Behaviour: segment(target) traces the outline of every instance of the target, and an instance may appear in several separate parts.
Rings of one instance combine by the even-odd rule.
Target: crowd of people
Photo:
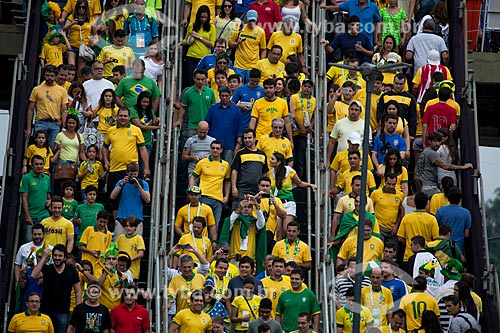
[[[163,306],[168,312],[169,332],[304,333],[320,332],[321,303],[307,284],[306,273],[314,269],[310,245],[301,240],[302,221],[298,221],[297,187],[316,191],[317,185],[304,181],[310,162],[306,158],[308,137],[320,128],[314,124],[322,101],[315,99],[316,88],[305,61],[302,35],[316,23],[309,20],[309,2],[297,0],[185,1],[181,25],[186,28],[184,39],[174,46],[183,48],[182,81],[172,123],[181,129],[181,165],[177,179],[187,185],[186,204],[178,209],[173,226],[177,238],[168,254]],[[334,206],[327,247],[336,269],[336,278],[330,283],[330,302],[321,305],[325,314],[334,306],[337,333],[352,331],[353,311],[361,314],[361,332],[478,332],[482,308],[481,299],[473,292],[475,277],[465,272],[465,242],[472,225],[470,212],[460,206],[462,194],[457,182],[457,171],[472,168],[470,163],[461,164],[455,141],[461,108],[453,98],[454,86],[449,64],[446,4],[440,0],[422,4],[407,0],[348,0],[344,2],[329,1],[321,5],[328,22],[345,16],[345,29],[330,40],[320,40],[325,52],[341,64],[356,66],[368,61],[377,65],[405,61],[413,64],[413,70],[379,73],[375,80],[375,92],[369,97],[361,73],[332,66],[328,72],[327,107],[327,152],[330,177],[328,191]],[[155,144],[155,133],[166,121],[159,118],[163,65],[159,44],[159,25],[164,24],[161,1],[136,0],[127,5],[121,0],[75,0],[44,3],[42,10],[45,33],[40,55],[44,81],[34,88],[29,100],[25,138],[30,141],[24,156],[20,189],[22,204],[20,247],[15,261],[16,313],[9,324],[8,332],[150,332],[150,313],[137,303],[139,295],[149,302],[151,295],[141,289],[141,261],[147,250],[142,234],[145,226],[144,206],[151,202],[151,179],[150,156]],[[356,267],[357,232],[361,191],[366,191],[363,267]],[[361,304],[354,304],[354,276],[359,270],[364,274]],[[367,189],[361,189],[362,153],[368,154]],[[371,101],[370,119],[364,119],[368,97]],[[370,152],[360,150],[365,139],[370,141]],[[365,122],[370,126],[369,137],[364,137]]]

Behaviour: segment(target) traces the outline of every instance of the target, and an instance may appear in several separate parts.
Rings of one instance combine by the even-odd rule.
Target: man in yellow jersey
[[[209,275],[214,276],[217,274],[221,277],[224,276],[230,279],[239,275],[238,267],[233,264],[229,262],[230,246],[228,243],[222,242],[217,245],[218,249],[214,253],[213,258],[206,258],[210,263]],[[219,259],[224,259],[228,261],[228,265],[223,265],[222,267],[218,267],[217,263]]]
[[[203,290],[195,290],[190,296],[190,307],[179,311],[174,317],[168,331],[170,333],[208,333],[212,332],[212,320],[208,314],[202,311],[204,303]]]
[[[335,186],[329,190],[330,195],[336,195],[342,191],[346,193],[352,193],[351,183],[352,185],[352,178],[357,175],[361,175],[361,154],[359,150],[348,151],[348,160],[350,165],[350,169],[342,173],[337,179]],[[374,177],[372,172],[368,170],[367,177],[367,187],[366,191],[367,195],[372,192],[376,189],[376,185]]]
[[[285,123],[285,127],[288,137],[292,137],[292,132],[290,120],[288,116],[289,113],[286,101],[276,96],[275,93],[276,84],[274,79],[265,79],[263,85],[265,94],[264,98],[258,99],[254,104],[252,109],[250,122],[248,128],[256,130],[256,140],[260,140],[261,137],[269,134],[272,130],[272,119],[277,118],[283,118]]]
[[[422,315],[423,311],[428,310],[433,311],[439,318],[440,312],[436,299],[425,292],[427,288],[427,281],[425,277],[417,276],[415,279],[415,283],[413,286],[412,293],[406,295],[401,298],[399,308],[405,311],[407,318],[407,328],[410,332],[421,327],[422,323]]]
[[[400,191],[396,190],[397,176],[392,173],[388,173],[385,178],[385,186],[374,191],[370,196],[373,202],[376,218],[380,225],[381,237],[383,241],[388,240],[397,241],[397,233],[401,220],[404,215],[402,204],[405,195]]]
[[[194,186],[196,182],[196,178],[200,180],[200,189],[204,192],[200,200],[200,201],[211,207],[214,215],[216,225],[218,225],[222,212],[222,205],[228,203],[231,185],[230,180],[230,167],[229,163],[221,158],[223,147],[222,142],[215,140],[210,143],[211,155],[202,159],[196,165],[189,181],[189,187]]]
[[[133,61],[135,57],[133,50],[129,47],[124,45],[125,41],[125,32],[121,29],[119,29],[114,32],[113,40],[113,44],[104,47],[99,54],[97,60],[102,62],[104,65],[104,77],[107,79],[111,79],[113,75],[112,69],[118,65],[123,65],[126,70],[132,66]]]
[[[377,111],[378,101],[383,92],[381,89],[384,78],[384,74],[380,73],[376,73],[374,83],[374,90],[371,95],[370,114],[370,127],[374,132],[378,128]],[[360,101],[363,106],[363,110],[366,110],[367,104],[367,92],[365,88],[358,90],[354,96],[354,100]],[[367,117],[363,114],[360,116],[364,119]],[[372,135],[374,134],[372,131]]]
[[[369,328],[373,326],[374,322],[372,315],[369,309],[359,304],[354,304],[354,287],[350,287],[346,292],[347,304],[338,309],[336,313],[336,319],[337,329],[336,333],[351,333],[353,324],[353,311],[360,311],[360,332],[366,332]]]
[[[235,57],[234,67],[236,74],[240,74],[245,84],[249,82],[249,78],[250,70],[256,67],[258,60],[266,58],[266,35],[264,30],[257,25],[258,13],[254,10],[249,10],[247,13],[247,22],[240,31],[234,31],[229,40],[229,47],[234,49]]]
[[[174,301],[176,305],[177,313],[182,310],[189,308],[188,301],[193,291],[204,288],[204,283],[205,279],[203,275],[197,273],[193,273],[194,263],[193,258],[188,255],[182,255],[179,260],[180,264],[179,265],[180,274],[173,277],[168,286],[168,310],[172,305]]]
[[[203,255],[206,258],[211,258],[213,253],[212,249],[212,245],[207,237],[203,235],[203,231],[206,227],[206,222],[204,218],[200,216],[197,216],[193,218],[189,233],[184,234],[179,240],[178,243],[179,246],[182,250],[178,252],[174,258],[173,266],[175,267],[177,263],[178,256],[182,254],[186,254],[190,256],[197,261],[197,256],[188,250],[186,250],[188,244],[194,247],[196,251]]]
[[[361,289],[361,305],[367,307],[372,314],[374,322],[374,326],[380,328],[388,326],[390,315],[394,304],[391,292],[388,288],[381,286],[382,274],[380,267],[376,267],[371,270],[370,277],[372,283],[371,286],[366,286]]]
[[[289,261],[295,261],[299,266],[303,270],[310,270],[312,266],[312,261],[311,252],[309,246],[305,242],[301,241],[298,237],[300,233],[300,224],[296,221],[291,221],[287,226],[287,231],[286,229],[287,236],[286,238],[276,243],[272,251],[272,255],[276,257],[281,258],[288,262]]]
[[[303,68],[304,67],[303,48],[301,35],[295,32],[294,31],[294,26],[296,22],[294,16],[285,16],[283,19],[282,30],[280,31],[273,32],[271,36],[267,46],[268,50],[271,50],[273,46],[277,45],[281,46],[283,51],[280,60],[281,62],[285,63],[288,56],[293,54],[297,55],[297,56]]]
[[[291,285],[289,279],[286,279],[282,276],[285,268],[285,260],[282,258],[274,258],[272,262],[272,275],[268,276],[261,280],[265,290],[266,296],[270,299],[272,303],[272,308],[271,315],[274,319],[276,313],[276,309],[280,295],[285,291],[291,289]]]
[[[41,298],[40,294],[33,292],[27,296],[26,305],[27,303],[27,311],[14,315],[9,324],[8,329],[8,333],[40,332],[41,333],[54,333],[54,328],[50,317],[40,312]]]
[[[109,171],[107,181],[107,188],[111,190],[114,189],[118,181],[122,179],[127,175],[126,171],[128,163],[133,162],[139,162],[139,152],[144,163],[144,177],[150,176],[149,163],[149,156],[144,143],[144,138],[141,130],[130,122],[130,110],[123,106],[118,112],[118,124],[109,128],[102,148],[104,160],[105,169]],[[114,204],[115,210],[118,206],[117,200]],[[113,150],[109,149],[112,144]]]
[[[286,210],[281,200],[277,197],[270,195],[271,181],[269,177],[265,176],[260,179],[258,184],[259,192],[257,196],[260,200],[261,209],[266,220],[266,228],[268,249],[271,249],[274,245],[276,240],[281,240],[282,238],[283,229],[282,224],[286,217]]]
[[[349,161],[348,156],[349,151],[353,151],[358,150],[361,143],[361,135],[357,132],[351,132],[347,140],[348,145],[348,149],[340,152],[336,154],[330,166],[330,189],[333,189],[335,186],[337,178],[337,172],[339,176],[350,169],[350,165]],[[374,170],[373,164],[370,158],[368,158],[368,170]],[[362,158],[362,152],[360,149],[360,155]],[[362,165],[361,161],[359,165]]]
[[[412,256],[413,252],[411,246],[411,240],[413,237],[418,235],[424,237],[426,243],[436,239],[439,237],[439,228],[437,220],[434,216],[426,212],[426,208],[428,203],[428,198],[426,194],[422,192],[416,194],[414,200],[416,208],[416,211],[413,212],[404,216],[401,222],[397,235],[400,242],[405,244],[405,250],[403,262],[408,264],[408,259]]]
[[[266,155],[269,169],[270,169],[269,162],[270,164],[270,159],[274,152],[278,152],[282,154],[285,158],[288,166],[293,167],[294,159],[292,151],[291,143],[289,139],[283,136],[283,133],[285,122],[282,118],[274,118],[272,121],[272,132],[267,136],[262,136],[257,143],[256,148],[262,150]]]
[[[312,94],[314,84],[312,80],[307,79],[302,82],[302,91],[290,97],[289,106],[290,113],[293,123],[293,133],[294,161],[294,167],[300,179],[305,179],[306,154],[307,148],[307,137],[310,136],[314,127],[314,115],[316,108],[316,98]]]
[[[67,247],[69,253],[73,250],[74,242],[74,227],[72,223],[60,215],[62,214],[63,202],[61,198],[57,196],[54,196],[51,201],[50,207],[52,212],[51,216],[41,221],[41,223],[45,229],[45,234],[44,238],[47,243],[51,245],[62,244]]]
[[[262,59],[257,61],[256,68],[260,70],[262,74],[260,84],[263,84],[264,80],[268,78],[276,79],[277,78],[283,78],[285,73],[285,64],[280,61],[283,51],[282,47],[279,45],[274,45],[271,49],[266,59]]]
[[[379,238],[372,236],[373,223],[370,219],[366,219],[364,225],[364,238],[363,245],[364,249],[363,256],[363,263],[365,266],[368,262],[383,258],[382,257],[383,253],[384,244]],[[353,235],[346,240],[342,245],[338,254],[336,264],[337,266],[343,263],[348,258],[356,256],[357,250],[357,235]]]
[[[406,314],[402,309],[399,309],[392,312],[391,317],[387,326],[381,327],[381,332],[384,333],[403,333],[405,332],[404,327],[405,326]]]
[[[356,92],[361,89],[366,89],[366,82],[359,73],[355,70],[351,70],[349,69],[347,73],[336,80],[335,83],[341,86],[346,82],[349,81],[354,83]],[[356,66],[356,68],[359,64],[359,60],[356,58],[354,58],[349,60],[349,65],[352,66]]]
[[[41,84],[33,89],[29,98],[29,104],[27,114],[27,124],[25,132],[25,139],[31,136],[33,116],[35,108],[37,109],[34,127],[35,132],[39,130],[45,130],[48,134],[48,140],[50,147],[54,147],[55,138],[59,132],[61,124],[66,122],[68,98],[67,91],[55,83],[58,72],[56,67],[52,65],[48,65],[43,69],[43,73],[45,81]]]
[[[210,236],[213,242],[217,242],[217,232],[215,220],[213,213],[212,208],[206,204],[200,202],[202,191],[198,186],[192,186],[187,189],[189,203],[178,210],[174,224],[175,233],[179,236],[189,233],[191,229],[191,225],[194,217],[199,216],[204,217],[208,227],[203,230],[203,236],[208,236],[208,231],[210,232]]]
[[[229,264],[230,264],[227,258],[219,258],[219,259],[212,261],[214,268],[208,275],[212,277],[214,284],[214,296],[217,301],[221,301],[224,305],[228,294],[228,285],[231,278],[227,276]],[[220,249],[216,251],[220,252],[224,250]],[[237,276],[238,274],[234,275]]]

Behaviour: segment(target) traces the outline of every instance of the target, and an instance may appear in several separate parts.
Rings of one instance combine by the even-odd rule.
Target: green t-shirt
[[[276,313],[282,315],[281,325],[284,332],[290,332],[298,329],[297,318],[300,313],[305,312],[312,315],[320,312],[320,308],[315,294],[309,289],[304,289],[300,292],[294,292],[293,290],[289,290],[282,293],[278,301]]]
[[[130,109],[130,118],[131,120],[135,118],[139,119],[141,123],[142,124],[148,126],[152,126],[153,122],[153,120],[157,117],[155,117],[154,113],[152,114],[153,118],[151,119],[148,118],[144,115],[141,119],[139,116],[138,112],[135,107],[134,107]],[[145,141],[143,145],[146,146],[152,146],[152,130],[142,130],[141,128]]]
[[[76,209],[76,217],[80,217],[81,223],[79,228],[79,232],[76,243],[80,241],[81,236],[86,228],[90,226],[94,227],[97,223],[96,222],[96,216],[99,211],[104,210],[104,206],[99,203],[95,203],[91,205],[87,203],[78,205]]]
[[[20,193],[28,193],[27,201],[29,213],[31,218],[44,218],[50,216],[45,204],[47,200],[47,193],[51,193],[50,177],[47,175],[42,173],[42,175],[38,177],[35,175],[33,171],[31,171],[22,177],[20,185]]]
[[[182,104],[187,107],[188,119],[188,129],[192,129],[196,130],[199,122],[204,120],[211,106],[216,103],[214,92],[210,87],[204,86],[201,94],[194,85],[184,92]]]
[[[153,100],[160,96],[161,94],[156,82],[152,79],[145,76],[141,79],[136,79],[131,76],[128,76],[120,81],[115,91],[116,95],[119,97],[123,97],[123,103],[127,108],[131,109],[135,106],[137,102],[137,98],[140,93],[144,91],[148,91],[151,95]]]
[[[79,204],[78,204],[77,200],[68,201],[63,198],[63,205],[62,216],[67,219],[73,221],[74,218],[76,213],[76,210]]]

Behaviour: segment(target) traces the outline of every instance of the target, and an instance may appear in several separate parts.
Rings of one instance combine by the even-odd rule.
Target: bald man
[[[210,143],[216,139],[208,135],[209,129],[209,124],[205,121],[200,121],[197,128],[197,134],[189,138],[185,143],[182,155],[182,160],[189,163],[188,168],[188,179],[189,179],[198,161],[210,155]]]

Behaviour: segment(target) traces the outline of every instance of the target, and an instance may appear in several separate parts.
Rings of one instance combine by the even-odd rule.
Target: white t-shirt
[[[336,122],[329,137],[336,139],[338,143],[337,148],[337,153],[344,151],[348,149],[348,145],[347,140],[351,132],[358,132],[361,137],[361,141],[363,140],[364,130],[364,119],[359,119],[354,122],[348,119],[347,117]],[[370,128],[369,135],[369,139],[372,140],[372,132]]]
[[[98,105],[102,92],[106,89],[113,89],[114,91],[114,86],[112,82],[104,78],[100,80],[91,79],[83,83],[87,97],[90,102],[92,109],[95,109]]]
[[[15,264],[21,266],[21,268],[26,268],[27,264],[26,258],[31,255],[32,256],[34,260],[34,264],[36,265],[36,250],[40,249],[43,245],[43,242],[41,245],[37,246],[31,241],[31,242],[26,243],[21,246],[18,251],[15,260]],[[35,250],[33,253],[31,250],[32,246]],[[51,258],[49,263],[53,262]],[[49,249],[53,247],[49,245]]]
[[[157,81],[159,76],[161,76],[163,71],[163,65],[156,64],[153,60],[149,57],[140,56],[140,60],[141,58],[145,63],[145,76],[149,77],[154,80]]]

